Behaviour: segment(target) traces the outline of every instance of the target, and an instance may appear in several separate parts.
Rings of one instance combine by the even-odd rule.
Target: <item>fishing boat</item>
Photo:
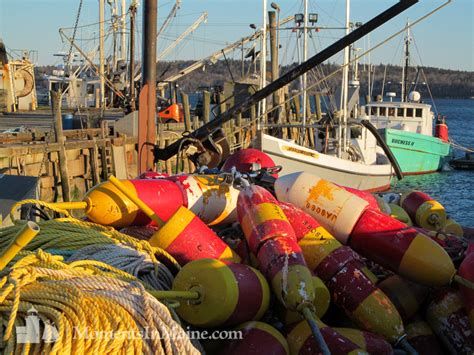
[[[363,109],[363,116],[374,124],[380,131],[381,135],[394,154],[404,174],[408,175],[427,174],[441,170],[443,166],[451,160],[453,156],[452,148],[449,142],[448,129],[444,118],[438,114],[436,122],[436,132],[433,136],[433,123],[435,116],[430,105],[422,102],[420,93],[412,90],[408,95],[408,71],[410,54],[409,47],[411,40],[408,24],[405,40],[405,63],[403,69],[401,101],[393,101],[397,94],[388,92],[389,101],[382,101],[381,96],[377,101],[367,104]]]
[[[261,133],[253,145],[267,154],[279,165],[283,167],[282,173],[286,174],[303,171],[310,172],[339,185],[373,192],[388,190],[390,187],[390,182],[394,171],[387,157],[376,144],[375,138],[368,133],[364,133],[364,137],[352,140],[351,148],[358,152],[359,160],[353,161],[349,159],[340,158],[335,155],[325,154],[308,148],[286,140],[277,138],[267,134]]]

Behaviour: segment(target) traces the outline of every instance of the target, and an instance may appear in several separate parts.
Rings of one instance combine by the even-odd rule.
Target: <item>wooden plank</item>
[[[117,145],[113,144],[111,147],[112,149],[112,157],[115,174],[115,176],[119,179],[128,179],[128,174],[127,170],[126,157],[125,146],[123,145]]]

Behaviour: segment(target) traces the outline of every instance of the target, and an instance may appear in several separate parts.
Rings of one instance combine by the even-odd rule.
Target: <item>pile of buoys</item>
[[[14,219],[14,226],[0,229],[0,316],[2,320],[0,350],[4,353],[84,353],[238,354],[393,354],[395,350],[413,354],[474,353],[474,244],[470,245],[463,228],[449,217],[441,204],[419,190],[398,194],[377,195],[336,185],[306,172],[277,176],[272,169],[273,162],[257,151],[238,153],[224,165],[225,174],[146,175],[141,179],[120,181],[112,177],[89,191],[83,201],[60,203],[26,200],[14,205],[35,204],[43,208],[42,217],[53,211],[56,217],[33,223]],[[275,180],[274,187],[245,177],[269,167]],[[86,220],[74,219],[69,212],[74,209],[83,209]],[[239,242],[228,243],[223,234]]]

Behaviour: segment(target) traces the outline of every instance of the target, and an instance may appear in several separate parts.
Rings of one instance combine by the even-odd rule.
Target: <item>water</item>
[[[401,182],[397,182],[394,191],[404,191],[412,189],[420,190],[428,194],[441,203],[446,208],[448,215],[455,219],[459,223],[466,226],[474,227],[474,171],[451,170],[450,171],[418,176],[407,176]],[[440,99],[435,101],[439,112],[447,117],[450,138],[454,139],[455,142],[465,147],[474,148],[474,100],[462,100]],[[457,156],[462,156],[465,154],[457,151]]]

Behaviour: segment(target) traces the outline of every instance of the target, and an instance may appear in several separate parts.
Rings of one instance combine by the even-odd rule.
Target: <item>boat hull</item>
[[[260,135],[255,143],[255,147],[260,149],[271,157],[277,165],[283,166],[281,174],[287,174],[304,171],[314,174],[339,185],[372,192],[389,190],[393,171],[390,164],[376,165],[367,165],[338,158],[334,156],[326,155],[285,140],[263,134]]]
[[[405,175],[412,175],[433,173],[440,170],[452,157],[452,150],[450,144],[444,142],[438,138],[411,132],[393,129],[382,129],[382,135],[393,153],[399,164],[402,171]]]

